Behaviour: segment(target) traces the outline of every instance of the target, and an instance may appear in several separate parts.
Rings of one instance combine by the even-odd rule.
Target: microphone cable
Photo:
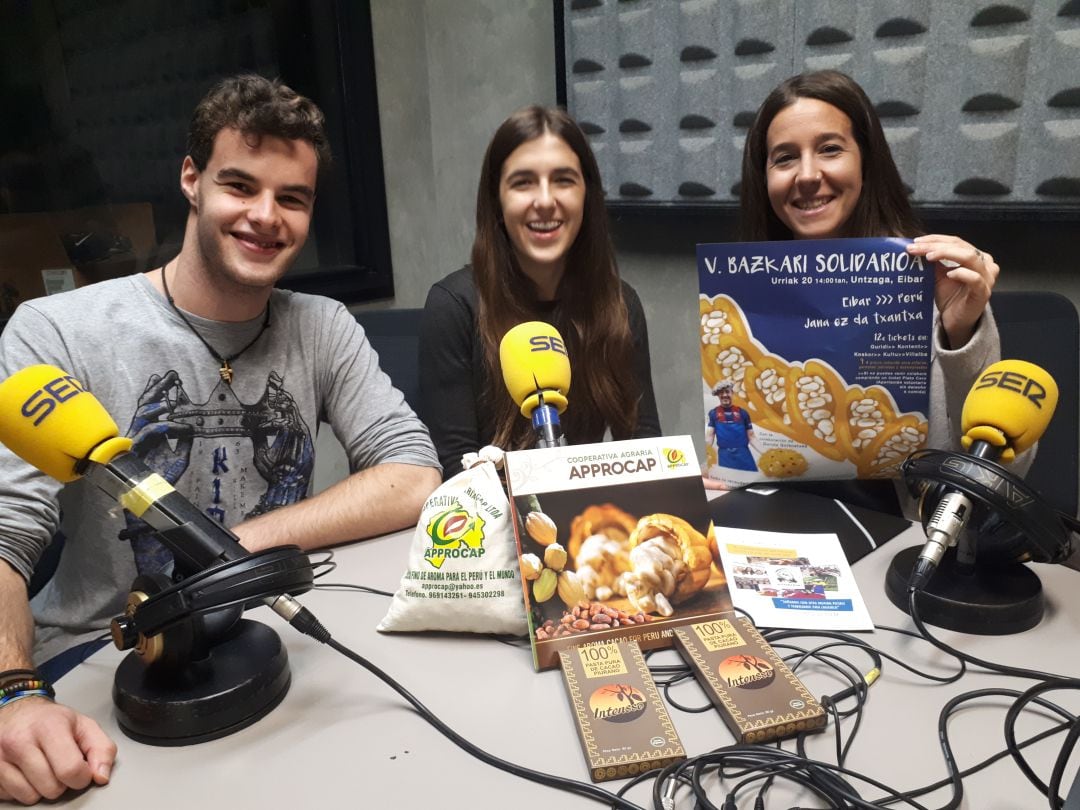
[[[803,630],[767,630],[762,634],[769,641],[808,636],[837,639],[836,643],[828,646],[847,646],[861,650],[870,656],[875,666],[870,672],[875,673],[872,677],[874,681],[879,676],[884,659],[921,678],[941,684],[949,684],[960,680],[966,673],[966,664],[960,656],[955,656],[959,664],[957,671],[948,675],[938,675],[920,670],[897,657],[871,645],[859,637],[839,631],[801,629]],[[915,638],[922,638],[919,634],[899,628],[875,624],[873,629],[905,635]]]
[[[315,584],[312,589],[328,592],[357,592],[390,598],[394,597],[395,593],[369,586],[347,583],[335,583]],[[519,649],[532,649],[527,636],[517,636],[504,634],[488,633],[488,637],[497,642]]]
[[[697,809],[734,810],[738,793],[761,781],[754,803],[755,810],[764,810],[766,790],[777,779],[789,780],[836,807],[880,807],[898,804],[925,809],[916,799],[950,785],[953,795],[943,810],[956,809],[963,797],[962,780],[1011,755],[1035,787],[1048,796],[1056,796],[1072,751],[1080,737],[1080,721],[1064,709],[1037,696],[1044,690],[1080,686],[1080,681],[1051,680],[1022,693],[1007,689],[977,690],[952,697],[939,712],[938,730],[948,777],[931,785],[907,791],[895,790],[860,773],[843,768],[858,727],[869,689],[887,660],[921,678],[944,684],[954,683],[966,675],[968,662],[980,666],[986,663],[937,642],[920,628],[921,632],[875,624],[875,630],[892,632],[923,640],[953,656],[959,665],[955,672],[941,675],[923,671],[849,634],[831,631],[765,629],[763,634],[795,672],[803,662],[814,660],[824,664],[849,683],[848,688],[820,700],[830,715],[837,735],[836,766],[806,756],[806,731],[796,737],[796,755],[779,749],[732,745],[675,765],[655,776],[654,799],[657,807],[674,808],[675,794],[680,788],[692,791]],[[948,733],[948,721],[961,705],[986,696],[1017,697],[1006,718],[1007,748],[961,771],[957,765]],[[1067,730],[1068,735],[1055,762],[1049,783],[1042,783],[1023,759],[1022,749]],[[1018,743],[1015,738],[1015,720],[1030,701],[1057,715],[1062,721]],[[665,697],[674,708],[686,711],[704,711],[712,706],[687,707],[671,699],[670,689],[688,678],[690,668],[677,664],[650,664],[659,685],[664,685]],[[728,790],[720,806],[709,799],[703,777],[716,773],[721,778],[742,779]],[[832,648],[849,646],[870,655],[875,667],[864,676],[852,663],[832,652]],[[862,798],[852,782],[864,782],[887,795],[872,802]],[[809,649],[799,648],[789,640],[805,636],[826,638],[828,642]],[[845,744],[839,732],[841,718],[855,714],[855,725]],[[621,788],[620,794],[655,774],[643,773]],[[852,708],[841,710],[836,703],[851,696],[857,700]],[[1008,674],[1035,672],[1006,667]],[[1061,808],[1060,798],[1051,801],[1051,808]]]
[[[796,737],[797,754],[776,747],[734,744],[676,763],[662,770],[645,772],[629,780],[615,794],[590,784],[534,770],[497,757],[458,734],[388,673],[336,640],[311,616],[311,622],[297,621],[296,627],[374,674],[409,703],[423,719],[467,753],[488,765],[530,781],[592,799],[621,810],[644,810],[624,797],[630,789],[653,778],[653,807],[674,810],[676,793],[681,789],[692,792],[696,807],[705,810],[735,810],[738,793],[761,781],[753,809],[764,810],[765,792],[776,779],[789,780],[834,807],[879,808],[901,803],[917,810],[928,810],[915,799],[952,784],[954,797],[942,810],[955,809],[962,797],[962,780],[1009,755],[1024,769],[1021,749],[1071,728],[1048,785],[1041,783],[1028,766],[1025,774],[1042,793],[1060,786],[1072,746],[1080,736],[1077,717],[1038,695],[1053,688],[1080,688],[1080,680],[1053,680],[1022,694],[1012,690],[978,690],[953,697],[940,711],[938,727],[949,776],[935,784],[907,791],[897,790],[864,774],[842,766],[859,722],[844,745],[839,738],[840,718],[861,712],[870,687],[887,659],[918,676],[941,683],[953,683],[965,673],[965,658],[948,650],[961,663],[957,673],[938,675],[921,671],[851,635],[834,631],[794,630],[765,630],[764,635],[782,649],[793,651],[784,658],[794,669],[812,659],[826,664],[849,684],[844,690],[822,698],[837,730],[837,765],[805,756],[806,731]],[[1006,718],[1008,748],[962,771],[957,767],[948,735],[948,720],[962,703],[990,696],[1019,696]],[[1065,720],[1017,743],[1013,724],[1027,703],[1035,703]],[[667,696],[667,689],[690,677],[689,668],[680,664],[650,664],[650,669],[660,675],[659,686],[666,677],[665,696],[673,707],[686,710]],[[874,666],[867,674],[829,650],[847,645],[869,655]],[[721,806],[709,799],[705,779],[712,775],[741,780],[727,791]],[[830,641],[810,650],[796,647],[788,640],[802,636],[821,637]],[[886,795],[872,802],[862,797],[855,783],[864,783]],[[898,628],[875,625],[875,629],[926,639],[921,634]],[[841,711],[836,704],[854,696],[857,706]],[[355,586],[349,590],[378,593],[377,589]],[[711,706],[688,709],[704,711]]]
[[[986,768],[1007,756],[1017,757],[1020,750],[1060,732],[1076,723],[1076,718],[1065,710],[1048,701],[1032,698],[1035,702],[1060,716],[1065,717],[1065,721],[1042,731],[1019,743],[1014,743],[1007,748],[963,770],[959,769],[954,758],[948,732],[948,720],[961,704],[976,699],[995,696],[1017,697],[1022,694],[1014,690],[1000,689],[982,689],[957,695],[946,703],[939,714],[938,731],[946,762],[948,777],[924,787],[903,792],[875,803],[880,806],[887,806],[900,801],[911,803],[915,799],[945,787],[952,786],[953,796],[942,810],[949,810],[958,806],[963,797],[962,780]],[[1059,807],[1052,803],[1051,807]]]
[[[627,784],[621,791],[655,775],[659,783],[654,788],[655,807],[674,808],[675,794],[680,787],[689,788],[694,795],[697,808],[718,808],[717,804],[708,798],[705,778],[715,773],[721,778],[742,779],[727,791],[720,810],[735,808],[737,795],[758,780],[764,782],[754,801],[755,810],[765,807],[764,791],[773,779],[788,779],[835,807],[879,808],[901,803],[911,807],[927,810],[917,799],[969,776],[1010,755],[1012,751],[1004,750],[962,771],[954,770],[946,778],[928,786],[908,791],[898,791],[863,774],[807,757],[803,754],[792,754],[777,748],[731,745],[671,766],[658,774],[646,773]],[[939,734],[948,742],[947,721],[962,703],[987,696],[1017,696],[1018,691],[1000,690],[980,690],[955,697],[944,706],[939,717]],[[1077,719],[1055,704],[1031,698],[1066,720],[1017,744],[1016,749],[1022,749],[1075,725]],[[864,782],[887,795],[871,802],[860,795],[851,781]],[[954,810],[962,799],[962,788],[951,799],[941,810]],[[1066,764],[1059,759],[1051,783],[1060,782]],[[799,736],[799,743],[806,737],[805,733]]]
[[[314,589],[329,592],[346,592],[353,591],[387,597],[393,597],[394,593],[372,587],[347,583],[321,583],[314,586]]]
[[[405,699],[423,719],[465,752],[487,764],[524,779],[605,803],[618,810],[643,810],[645,809],[615,794],[590,784],[531,769],[498,757],[476,745],[452,729],[401,684],[378,666],[335,639],[308,608],[301,606],[289,624],[302,633],[336,651],[351,661],[366,669]],[[355,591],[388,596],[394,595],[374,588],[340,583],[326,583],[318,586],[326,590]],[[331,550],[320,552],[327,556],[312,566],[321,568],[323,576],[336,568]],[[192,612],[208,612],[248,601],[247,599],[235,599],[219,604],[203,606]]]
[[[722,778],[742,778],[740,782],[728,789],[720,810],[734,809],[737,795],[757,781],[763,782],[754,801],[755,810],[765,807],[765,792],[774,779],[787,779],[812,792],[835,807],[884,807],[902,802],[907,806],[926,809],[916,799],[944,787],[953,786],[953,796],[942,810],[950,810],[959,806],[963,793],[960,781],[1011,755],[1015,759],[1024,748],[1077,725],[1077,718],[1062,708],[1033,694],[1028,698],[1065,720],[1057,724],[1009,747],[964,770],[957,769],[948,733],[948,721],[962,703],[990,696],[1021,696],[1016,690],[988,689],[961,694],[950,700],[941,710],[938,723],[939,737],[943,741],[949,775],[944,779],[925,787],[904,791],[893,789],[859,772],[844,769],[842,762],[835,766],[808,757],[805,752],[806,731],[796,738],[798,754],[789,754],[776,747],[775,752],[754,757],[761,747],[731,745],[672,767],[656,778],[674,780],[665,786],[658,807],[674,808],[674,792],[680,787],[689,787],[694,794],[696,808],[718,807],[707,796],[703,778],[715,772]],[[1056,763],[1049,787],[1060,785],[1071,749],[1076,738],[1066,739],[1063,751]],[[868,801],[860,796],[851,781],[863,781],[887,794],[884,798]],[[654,774],[643,774],[623,788],[627,789]],[[692,766],[699,761],[704,766],[695,770]],[[1018,714],[1023,707],[1018,705],[1012,711]]]
[[[864,799],[849,779],[867,784],[896,799],[902,800],[899,792],[872,778],[841,766],[800,756],[775,747],[756,745],[734,744],[670,765],[659,773],[653,787],[653,799],[655,807],[674,810],[676,792],[680,786],[689,785],[697,806],[711,810],[734,808],[737,792],[758,780],[781,779],[793,782],[833,807],[880,810],[881,804]],[[719,807],[708,798],[704,779],[714,774],[742,780],[727,792],[723,804]],[[928,810],[917,802],[903,799],[918,810]],[[754,805],[764,806],[764,798],[760,794]]]
[[[400,683],[376,665],[333,638],[319,625],[323,633],[306,633],[370,672],[396,692],[410,704],[420,716],[452,742],[467,753],[484,763],[526,780],[602,802],[621,810],[644,810],[644,808],[625,799],[621,796],[590,784],[531,769],[496,756],[476,745],[456,732],[429,709]]]
[[[832,718],[837,737],[837,755],[840,768],[855,735],[869,686],[881,671],[883,660],[878,651],[861,640],[841,632],[804,630],[764,630],[763,634],[778,652],[792,650],[783,659],[794,671],[804,662],[812,659],[823,663],[848,684],[846,688],[820,701]],[[715,807],[701,782],[702,775],[718,769],[710,766],[713,757],[723,756],[720,771],[731,770],[731,755],[737,755],[738,772],[734,776],[744,778],[727,792],[723,808],[734,808],[736,795],[756,782],[761,782],[754,806],[764,807],[765,793],[776,778],[792,780],[822,798],[832,801],[847,800],[857,793],[853,787],[818,768],[816,761],[806,756],[802,748],[795,754],[783,751],[778,740],[776,751],[786,757],[779,765],[770,759],[751,763],[748,758],[762,747],[741,745],[730,746],[699,757],[691,757],[681,770],[672,769],[658,806],[674,808],[674,793],[680,785],[690,786],[695,796],[696,805],[703,808]],[[664,688],[665,699],[675,708],[686,711],[701,712],[714,708],[711,703],[698,707],[687,707],[672,698],[671,688],[693,677],[686,664],[649,664],[655,680]],[[865,675],[854,664],[827,650],[837,646],[853,646],[869,656],[874,667]],[[806,650],[789,643],[777,643],[786,639],[804,636],[825,637],[830,641],[816,649]],[[856,714],[856,727],[845,746],[840,731],[840,718]],[[851,697],[857,698],[854,707],[842,711],[837,704]],[[650,776],[646,774],[634,780],[633,784]],[[800,744],[806,733],[798,735]],[[827,770],[830,766],[820,763]]]
[[[996,673],[1017,677],[1045,681],[1061,681],[1070,680],[1068,677],[1042,671],[1000,664],[984,660],[963,652],[955,648],[931,634],[919,615],[916,596],[920,592],[916,590],[908,590],[908,611],[919,634],[930,643],[939,649],[960,660]]]
[[[764,631],[763,635],[775,648],[793,651],[783,659],[795,673],[806,662],[812,660],[824,664],[849,684],[848,688],[821,698],[821,704],[831,717],[834,730],[836,765],[843,768],[861,726],[870,688],[880,677],[886,660],[924,679],[948,684],[962,677],[964,670],[948,675],[937,675],[919,670],[894,656],[871,645],[861,638],[840,631],[805,629],[773,629]],[[872,667],[864,673],[852,662],[834,652],[838,648],[849,648],[869,656]],[[805,732],[795,736],[796,752],[806,763],[815,761],[807,755],[806,744],[809,734]],[[790,641],[799,638],[821,638],[826,642],[809,649],[800,648]],[[764,793],[779,774],[770,774],[760,787],[756,803],[764,805]],[[853,717],[853,725],[845,741],[842,729],[842,719]],[[842,710],[838,703],[849,698],[855,698],[854,705]],[[820,780],[820,772],[812,769],[806,776],[812,781]],[[875,629],[884,630],[892,629],[875,625]],[[822,784],[822,789],[828,790],[830,785]],[[799,766],[791,766],[794,771]]]
[[[452,729],[391,676],[374,664],[335,640],[309,609],[302,606],[289,623],[300,632],[330,647],[366,669],[393,689],[415,708],[420,716],[463,750],[485,763],[525,779],[607,803],[611,806],[625,810],[644,810],[638,806],[592,785],[530,769],[497,757],[475,745]],[[237,583],[227,579],[212,589],[203,593],[202,598],[210,600],[191,606],[190,615],[205,614],[251,603],[251,593],[233,597],[230,592],[237,589]],[[328,591],[361,592],[391,597],[393,593],[366,586],[343,583],[323,583],[314,587]],[[316,571],[315,579],[321,578],[335,569],[332,550],[319,552],[326,557],[311,564]],[[246,573],[246,582],[259,582],[262,569],[273,570],[273,561],[256,566]],[[288,550],[292,557],[305,552]],[[231,566],[225,563],[216,570],[226,570]]]
[[[421,717],[452,742],[467,753],[484,763],[526,780],[602,802],[618,810],[646,810],[621,796],[590,784],[531,769],[496,756],[476,745],[455,731],[428,708],[399,682],[375,664],[332,637],[330,633],[306,607],[301,609],[290,624],[304,634],[329,647],[370,672],[405,699]],[[358,588],[365,591],[374,593],[376,589]]]
[[[1015,722],[1025,705],[1022,694],[1014,690],[1000,689],[982,689],[957,695],[946,703],[939,714],[938,733],[948,774],[946,778],[925,787],[899,793],[874,803],[884,806],[915,799],[947,786],[953,786],[953,798],[946,808],[957,807],[963,793],[961,780],[1010,755],[1024,771],[1022,749],[1068,729],[1072,729],[1058,756],[1050,784],[1044,786],[1028,768],[1026,775],[1044,795],[1055,795],[1080,730],[1077,726],[1077,718],[1061,707],[1037,697],[1042,690],[1065,687],[1064,682],[1055,680],[1032,688],[1028,699],[1061,717],[1065,720],[1018,743],[1015,737]],[[948,722],[951,716],[962,703],[989,696],[1020,697],[1012,706],[1006,718],[1006,736],[1007,748],[964,770],[959,770],[949,741]],[[960,666],[953,675],[939,676],[919,670],[879,650],[880,655],[922,678],[945,684],[958,681],[967,671],[965,658],[973,663],[979,662],[961,654],[946,645],[948,653],[956,658]],[[765,635],[773,640],[802,634],[827,635],[830,631],[767,631]],[[893,632],[932,642],[923,634],[900,628],[875,624],[875,629]],[[805,756],[805,733],[797,737],[798,753]],[[851,639],[857,648],[866,644],[859,639]],[[838,754],[837,762],[842,765],[845,759]],[[830,701],[827,695],[822,700],[823,705]],[[1061,806],[1050,801],[1052,808]],[[848,634],[836,633],[840,638]],[[1079,687],[1080,681],[1072,681]]]
[[[712,702],[707,702],[702,706],[687,706],[682,704],[673,697],[671,693],[672,688],[680,684],[689,682],[697,683],[691,668],[684,662],[669,664],[655,663],[651,660],[655,655],[667,651],[660,649],[652,649],[642,652],[655,685],[662,691],[665,701],[674,708],[685,713],[704,713],[714,708]]]
[[[844,769],[844,763],[856,736],[870,687],[878,678],[887,660],[921,678],[944,684],[956,682],[966,673],[966,664],[959,658],[956,672],[942,675],[923,671],[869,644],[862,638],[840,631],[765,629],[762,633],[795,672],[805,662],[813,660],[823,664],[848,684],[847,688],[821,699],[836,731],[836,766],[807,757],[805,744],[810,732],[796,736],[797,753],[792,754],[776,748],[779,753],[752,763],[746,749],[757,751],[753,746],[729,746],[704,757],[705,769],[670,770],[668,778],[674,781],[667,784],[660,799],[662,807],[674,807],[674,793],[680,786],[691,787],[698,807],[715,807],[701,781],[703,774],[715,772],[742,780],[729,789],[721,809],[734,808],[737,795],[757,782],[761,783],[754,801],[755,809],[765,807],[765,792],[777,778],[792,781],[823,799],[843,807],[880,806],[902,802],[912,807],[922,807],[915,799],[919,796],[950,784],[951,778],[928,788],[906,791],[890,788],[858,772]],[[651,664],[650,668],[666,686],[665,697],[676,708],[698,711],[712,707],[684,707],[677,701],[672,701],[668,690],[682,680],[689,667],[676,664]],[[835,653],[832,649],[850,647],[868,656],[873,666],[865,674],[852,662]],[[861,797],[851,781],[863,781],[886,793],[886,798],[869,802]],[[965,777],[1010,754],[1003,751],[961,773]],[[791,641],[801,637],[823,638],[826,642],[805,650]],[[845,742],[840,730],[841,719],[855,715],[855,725]],[[875,629],[922,639],[913,631],[875,624]],[[1019,744],[1024,747],[1062,730],[1059,725]],[[625,790],[653,775],[644,773],[625,786]],[[853,706],[842,710],[838,704],[848,698],[856,698]],[[709,757],[720,758],[716,767],[709,765]]]
[[[934,784],[907,791],[899,791],[863,773],[846,768],[843,764],[856,734],[869,689],[887,660],[920,677],[944,684],[955,682],[966,673],[966,663],[1032,678],[1035,671],[1000,666],[963,654],[929,635],[915,615],[918,632],[875,624],[876,629],[923,639],[957,659],[959,670],[946,676],[924,672],[848,633],[817,630],[765,630],[763,634],[774,645],[790,653],[783,658],[794,670],[809,660],[823,663],[849,684],[845,689],[821,699],[837,731],[837,765],[805,756],[806,731],[796,737],[796,754],[777,747],[735,744],[630,778],[615,794],[591,784],[534,770],[498,757],[459,735],[389,674],[336,640],[309,614],[310,620],[298,616],[294,626],[370,672],[405,699],[421,717],[461,749],[482,762],[529,781],[598,801],[620,810],[644,810],[624,797],[631,788],[653,778],[653,807],[674,810],[676,794],[680,788],[692,792],[696,807],[705,810],[734,810],[738,793],[761,781],[754,803],[755,810],[763,810],[766,790],[776,779],[789,780],[834,807],[879,808],[901,803],[918,810],[928,810],[915,799],[951,784],[954,796],[942,810],[953,810],[963,798],[963,779],[1010,755],[1036,788],[1050,797],[1057,794],[1072,750],[1080,736],[1080,722],[1077,717],[1039,695],[1051,689],[1080,688],[1080,680],[1054,676],[1024,693],[1005,689],[983,689],[958,695],[946,703],[939,715],[938,730],[948,776]],[[962,703],[991,696],[1016,697],[1005,719],[1008,748],[962,771],[958,767],[949,741],[948,721]],[[1021,749],[1068,729],[1068,734],[1048,784],[1041,781],[1023,758]],[[1064,720],[1018,743],[1014,726],[1022,710],[1033,702]],[[681,664],[649,664],[670,705],[682,711],[702,712],[713,706],[685,707],[670,697],[670,689],[692,677],[688,666]],[[721,779],[739,779],[719,806],[709,799],[704,780],[714,773]],[[875,666],[866,674],[831,649],[848,646],[867,654]],[[798,648],[788,640],[800,637],[820,637],[829,641],[809,649]],[[840,719],[855,714],[855,726],[845,743],[840,737]],[[867,801],[854,784],[860,782],[885,794],[883,798]],[[366,586],[350,586],[349,590],[391,595]],[[837,703],[855,697],[855,706],[841,711]],[[341,585],[328,584],[320,587],[345,590]]]
[[[841,767],[857,731],[868,689],[880,672],[883,662],[877,650],[846,634],[828,631],[766,631],[765,635],[788,637],[811,635],[822,635],[841,640],[822,645],[817,650],[807,650],[785,643],[772,644],[779,654],[783,650],[794,650],[791,654],[781,656],[793,671],[806,660],[815,659],[826,665],[848,683],[847,688],[821,699],[821,704],[832,718],[837,737],[837,762]],[[724,807],[734,807],[735,795],[756,781],[763,781],[754,804],[764,806],[764,795],[775,778],[789,778],[808,788],[807,782],[815,784],[822,776],[805,765],[813,762],[801,748],[784,767],[775,769],[763,766],[742,768],[741,775],[749,775],[729,790]],[[676,709],[691,712],[704,712],[714,708],[711,703],[689,708],[673,698],[670,688],[687,680],[696,680],[686,664],[649,664],[657,685],[663,686],[665,699]],[[875,666],[865,674],[849,661],[824,650],[833,646],[854,646],[868,654]],[[686,785],[699,785],[693,789],[698,805],[704,807],[715,806],[707,798],[699,780],[701,771],[677,774],[674,778]],[[845,746],[840,731],[840,719],[852,714],[856,714],[856,725]],[[856,706],[842,711],[837,704],[851,697],[856,697]],[[817,785],[829,796],[836,785]],[[635,782],[649,778],[650,774],[643,774]],[[664,799],[672,799],[669,787]],[[806,734],[800,734],[797,739],[801,743]],[[699,759],[693,756],[689,761],[695,762]],[[750,751],[754,746],[743,746]]]
[[[1009,751],[1017,765],[1031,783],[1048,797],[1051,808],[1061,808],[1065,800],[1058,796],[1065,769],[1080,737],[1080,721],[1077,717],[1068,715],[1053,704],[1049,704],[1037,696],[1045,692],[1064,689],[1080,690],[1080,679],[1066,679],[1059,681],[1048,681],[1035,685],[1019,695],[1009,709],[1005,719],[1005,736]],[[1020,713],[1032,701],[1070,717],[1068,732],[1053,766],[1050,781],[1046,784],[1040,780],[1021,753],[1016,741],[1015,723]]]

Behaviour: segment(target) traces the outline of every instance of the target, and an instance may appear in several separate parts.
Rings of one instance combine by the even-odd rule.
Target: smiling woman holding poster
[[[739,377],[748,406],[774,423],[782,437],[757,460],[760,472],[778,478],[802,469],[802,441],[826,464],[824,477],[853,477],[827,467],[828,461],[854,463],[857,478],[888,472],[879,457],[878,468],[859,460],[876,441],[880,457],[882,439],[873,435],[875,414],[896,422],[894,449],[903,455],[911,443],[958,450],[959,422],[964,397],[981,369],[999,358],[1000,348],[989,300],[1000,269],[992,256],[956,236],[924,233],[910,204],[875,110],[862,88],[846,74],[828,70],[798,74],[777,86],[759,108],[744,146],[741,188],[741,236],[747,242],[766,242],[749,257],[745,251],[719,259],[699,252],[702,276],[703,383],[714,390],[718,364],[731,361],[725,346],[740,348],[749,383]],[[756,323],[728,295],[707,295],[758,273],[772,285],[812,284],[834,299],[836,310],[775,317],[781,331],[798,323],[804,355],[788,366],[774,347],[761,344],[777,335],[765,332],[768,316]],[[856,373],[884,368],[883,384],[890,394],[906,388],[927,398],[933,418],[928,425],[918,405],[906,428],[904,400],[881,396],[877,385],[858,390]],[[929,324],[895,325],[923,317],[913,310],[887,313],[887,306],[918,299],[924,284],[933,290],[933,308],[926,302]],[[912,373],[891,388],[888,383],[918,352],[929,347],[929,387]],[[820,250],[801,253],[789,240],[855,240],[851,243],[823,242]],[[807,390],[794,390],[796,374],[814,381]],[[768,291],[777,302],[793,288],[775,286]],[[719,322],[727,333],[707,335],[709,322]],[[843,372],[844,355],[859,371]],[[799,457],[796,467],[779,459],[793,454]],[[740,345],[731,332],[748,332]],[[708,358],[710,339],[720,347]],[[807,478],[819,477],[813,461]],[[818,361],[826,356],[840,358],[836,363]],[[924,266],[934,277],[919,278]]]
[[[935,301],[942,331],[934,331],[937,352],[965,350],[975,337],[997,355],[997,332],[986,308],[1000,269],[991,255],[952,235],[925,235],[910,204],[874,107],[860,86],[845,74],[835,71],[816,71],[793,76],[773,90],[759,109],[744,146],[741,192],[741,227],[746,241],[764,240],[891,236],[915,238],[907,252],[940,263],[936,272]],[[959,392],[964,395],[985,363],[969,370]],[[949,372],[959,367],[946,363]]]

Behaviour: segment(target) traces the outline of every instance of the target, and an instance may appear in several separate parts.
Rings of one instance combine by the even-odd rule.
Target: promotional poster
[[[905,252],[906,238],[874,238],[714,244],[698,244],[701,367],[706,456],[704,474],[734,488],[755,481],[791,478],[824,479],[892,477],[900,461],[924,443],[927,431],[929,376],[933,321],[934,264]]]
[[[700,469],[689,435],[508,452],[504,461],[536,669],[558,666],[560,649],[608,638],[634,638],[643,649],[672,645],[672,628],[732,609],[715,542],[710,540],[710,520]]]

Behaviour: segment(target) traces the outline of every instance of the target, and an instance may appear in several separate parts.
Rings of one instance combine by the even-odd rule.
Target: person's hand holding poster
[[[732,487],[758,480],[801,477],[811,479],[888,477],[896,474],[896,465],[926,440],[933,309],[933,264],[905,252],[906,239],[877,238],[698,245],[697,252],[700,287],[700,341],[706,448],[706,476]]]

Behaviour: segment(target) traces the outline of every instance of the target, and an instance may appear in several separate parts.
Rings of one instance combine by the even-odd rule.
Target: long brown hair
[[[478,326],[486,367],[486,389],[482,393],[495,415],[494,445],[517,450],[532,445],[534,435],[503,387],[498,345],[507,331],[521,321],[551,320],[566,342],[573,375],[568,409],[560,419],[570,444],[598,437],[607,426],[615,439],[630,438],[636,425],[640,389],[632,371],[632,340],[609,230],[598,166],[584,134],[567,113],[555,107],[530,106],[513,113],[496,131],[485,153],[477,194],[476,233],[472,251],[472,265],[479,299]],[[583,173],[585,196],[582,225],[566,257],[566,266],[556,293],[557,304],[552,312],[540,305],[534,283],[522,272],[502,220],[499,187],[503,163],[517,147],[547,133],[560,137],[578,157]]]
[[[839,71],[823,70],[799,74],[784,81],[769,94],[758,110],[744,145],[740,194],[740,237],[746,241],[792,239],[792,232],[774,213],[768,197],[765,170],[767,158],[767,131],[776,115],[801,98],[815,99],[832,105],[848,116],[861,155],[862,171],[862,192],[846,225],[846,235],[855,237],[892,236],[912,237],[922,233],[922,227],[911,206],[875,109],[863,90],[853,79]]]

